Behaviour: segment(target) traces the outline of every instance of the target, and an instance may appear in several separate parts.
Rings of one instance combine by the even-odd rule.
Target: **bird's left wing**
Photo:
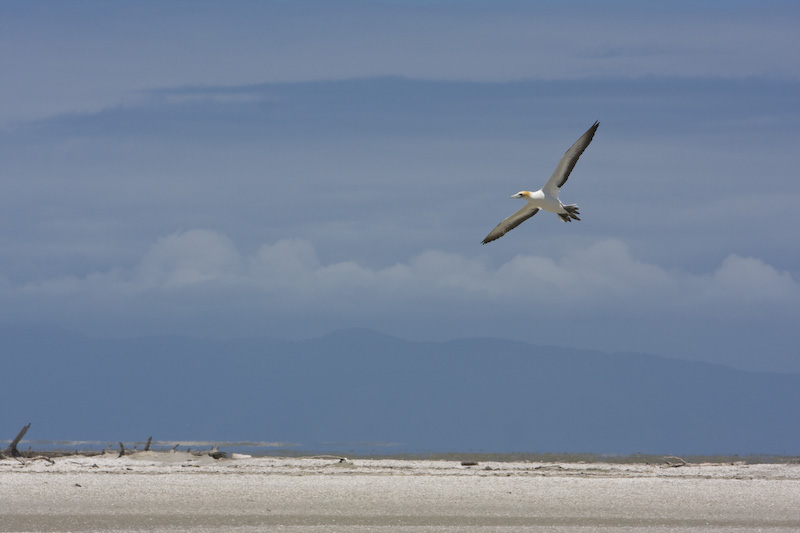
[[[520,225],[521,223],[535,215],[539,210],[539,208],[533,207],[529,204],[527,204],[497,225],[482,242],[482,245],[502,237],[506,233]]]
[[[564,185],[579,158],[590,143],[599,125],[599,121],[597,121],[579,138],[565,154],[560,161],[556,169],[546,184],[542,189],[552,195],[557,196],[559,188]]]

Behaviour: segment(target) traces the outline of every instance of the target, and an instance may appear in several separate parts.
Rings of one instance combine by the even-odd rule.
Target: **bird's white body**
[[[561,203],[558,197],[558,190],[556,189],[555,195],[546,193],[543,189],[534,192],[528,191],[522,191],[510,197],[513,198],[523,198],[527,200],[529,206],[541,209],[558,214],[566,214],[567,212],[564,208],[564,204]]]
[[[482,245],[502,237],[506,233],[537,213],[541,209],[557,214],[564,221],[580,220],[577,204],[563,204],[559,198],[560,189],[566,182],[579,157],[590,143],[600,123],[596,121],[593,126],[582,135],[565,154],[560,161],[556,169],[544,187],[535,192],[523,191],[511,196],[511,198],[525,198],[527,204],[502,222],[483,240]]]

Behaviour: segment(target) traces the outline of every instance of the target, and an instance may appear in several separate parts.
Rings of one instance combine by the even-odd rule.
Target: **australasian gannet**
[[[555,213],[565,222],[569,222],[573,219],[580,220],[578,206],[574,204],[565,205],[559,199],[560,188],[564,185],[579,158],[591,141],[599,125],[599,120],[583,134],[562,157],[556,169],[543,188],[535,192],[522,191],[510,197],[527,199],[526,205],[504,220],[481,242],[485,244],[499,238],[533,216],[541,209]]]

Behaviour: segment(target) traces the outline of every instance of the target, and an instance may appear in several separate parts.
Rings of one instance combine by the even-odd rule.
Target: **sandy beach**
[[[466,466],[457,461],[358,459],[344,461],[331,457],[306,458],[244,457],[216,459],[179,452],[141,452],[130,455],[68,456],[52,459],[5,459],[0,462],[0,532],[134,531],[175,532],[218,531],[343,532],[347,531],[482,532],[494,531],[567,532],[620,531],[787,532],[800,530],[800,465],[756,464],[647,465],[643,464],[487,462]]]

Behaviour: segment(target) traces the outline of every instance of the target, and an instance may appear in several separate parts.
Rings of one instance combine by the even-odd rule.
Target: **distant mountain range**
[[[628,353],[606,353],[541,346],[496,339],[465,339],[446,342],[411,342],[370,331],[350,329],[307,341],[286,341],[264,338],[208,340],[180,337],[152,337],[128,339],[92,339],[60,330],[0,326],[0,439],[11,439],[24,424],[33,423],[28,439],[123,441],[158,439],[217,441],[280,441],[320,450],[384,446],[384,452],[536,452],[688,454],[800,454],[800,374],[754,373],[716,365]]]

